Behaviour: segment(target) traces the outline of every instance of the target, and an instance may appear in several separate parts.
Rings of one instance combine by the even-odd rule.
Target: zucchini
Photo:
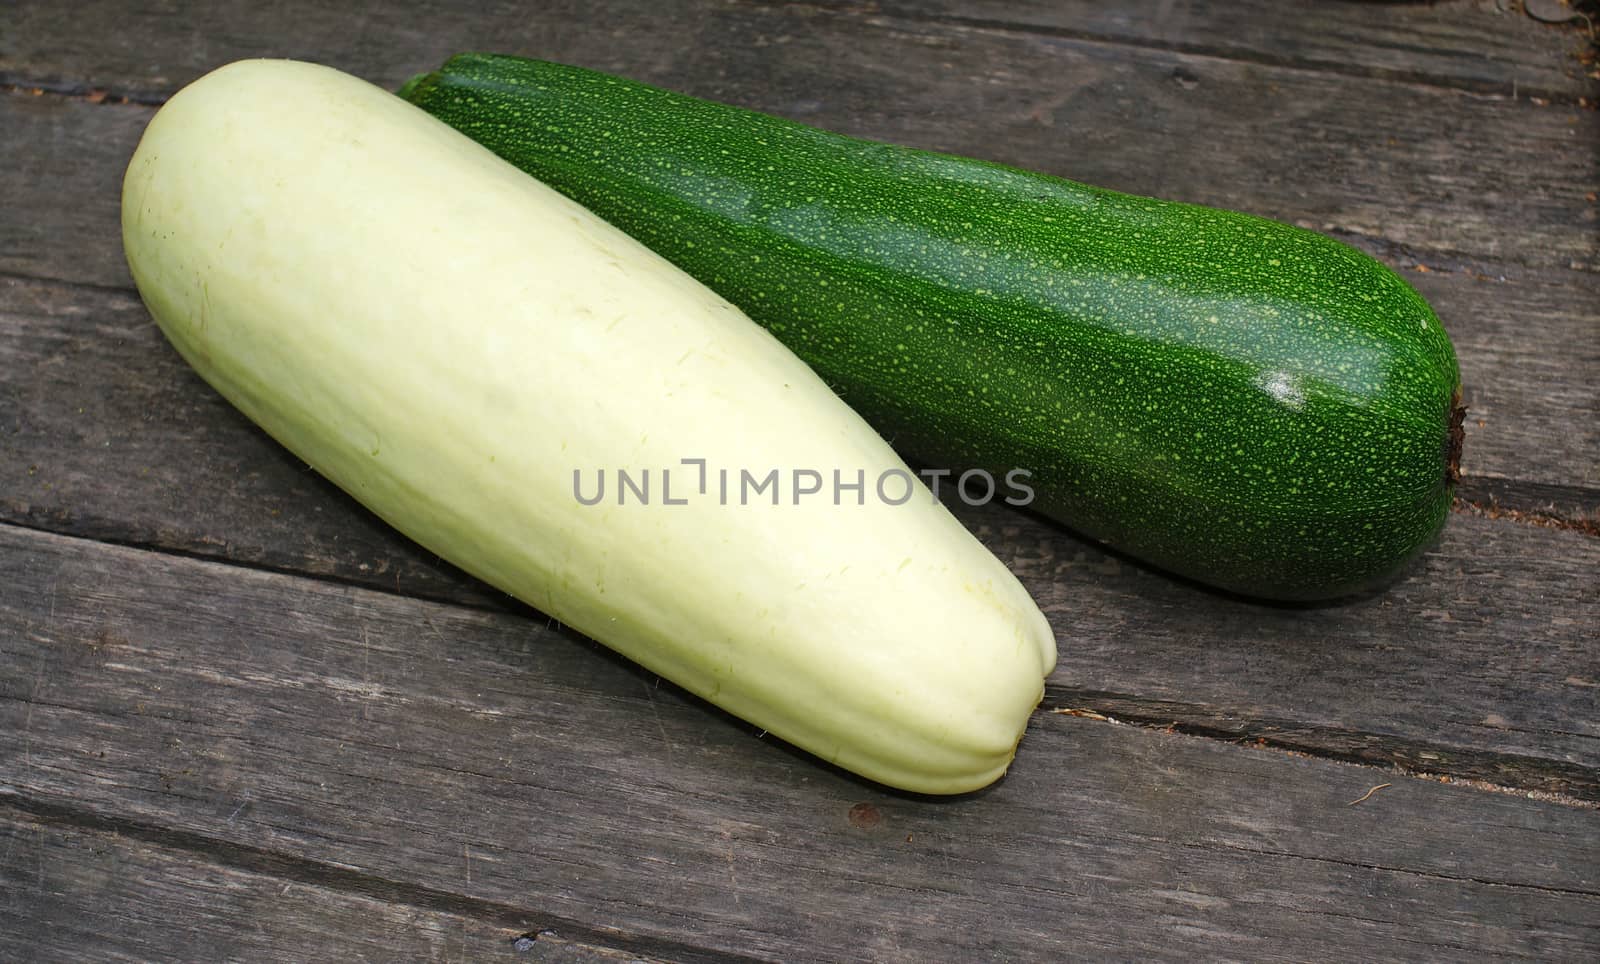
[[[908,502],[811,497],[723,504],[686,469],[663,484],[659,473],[693,458],[709,468],[911,475],[890,447],[779,342],[722,299],[626,235],[392,94],[329,68],[286,61],[244,61],[216,70],[175,95],[150,122],[125,174],[122,214],[125,253],[142,298],[173,345],[210,384],[283,444],[391,524],[435,553],[753,724],[863,776],[916,792],[955,793],[986,785],[1006,769],[1057,655],[1053,633],[1018,581],[923,488]],[[588,506],[598,470],[656,471],[655,502],[625,492]]]
[[[906,455],[932,465],[1029,472],[1035,509],[1156,566],[1241,594],[1289,600],[1334,598],[1387,580],[1439,533],[1452,500],[1460,442],[1459,372],[1450,339],[1424,300],[1387,266],[1322,234],[1243,214],[1120,194],[997,164],[864,141],[562,64],[466,53],[408,84],[401,94],[659,251],[772,330]]]

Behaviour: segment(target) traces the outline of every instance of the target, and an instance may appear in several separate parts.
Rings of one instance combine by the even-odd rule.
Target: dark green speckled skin
[[[784,341],[909,458],[944,467],[1031,470],[1037,510],[1158,566],[1240,594],[1291,600],[1327,599],[1367,588],[1389,577],[1438,534],[1451,503],[1449,449],[1459,370],[1449,338],[1423,299],[1391,270],[1355,249],[1313,232],[1239,213],[1125,195],[991,163],[858,140],[574,67],[486,55],[463,55],[407,85],[403,95],[638,238],[735,303]]]

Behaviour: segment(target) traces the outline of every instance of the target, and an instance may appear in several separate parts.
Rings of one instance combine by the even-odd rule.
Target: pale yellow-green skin
[[[178,93],[152,120],[125,175],[122,230],[129,263],[144,300],[174,346],[218,391],[299,456],[421,545],[744,719],[841,766],[888,785],[933,794],[977,789],[1004,773],[1057,656],[1053,632],[1020,583],[923,488],[904,506],[879,501],[832,503],[831,470],[873,478],[904,463],[796,357],[734,307],[619,231],[388,92],[331,69],[288,61],[244,61],[217,70]],[[705,458],[710,469],[818,469],[830,480],[822,494],[780,504],[720,505],[714,484],[703,498],[682,458]],[[572,492],[575,468],[592,495],[597,469],[652,469],[652,504],[618,506],[612,477],[603,504],[582,506]],[[661,505],[659,471],[673,466],[673,495],[689,505]]]

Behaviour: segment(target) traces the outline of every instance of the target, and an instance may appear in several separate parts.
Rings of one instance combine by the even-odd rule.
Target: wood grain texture
[[[1600,799],[1600,664],[1593,627],[1600,624],[1600,595],[1592,575],[1600,568],[1600,542],[1591,537],[1458,515],[1407,578],[1383,593],[1334,606],[1307,608],[1267,607],[1221,598],[1064,539],[1049,527],[994,508],[963,510],[963,518],[1032,591],[1058,634],[1062,654],[1050,695],[1061,704],[1156,724],[1170,722],[1212,735],[1253,738],[1331,756],[1381,762]]]
[[[960,510],[964,519],[1021,578],[1053,621],[1063,652],[1050,697],[1054,702],[1244,738],[1265,738],[1298,748],[1600,798],[1600,657],[1586,628],[1600,621],[1593,571],[1600,563],[1600,542],[1582,535],[1458,515],[1418,571],[1388,593],[1341,606],[1304,610],[1266,607],[1224,597],[1119,559],[1047,522],[996,507]],[[0,519],[65,533],[204,556],[488,608],[521,610],[519,604],[453,569],[395,533],[264,435],[188,370],[132,295],[0,278],[0,488]]]
[[[316,959],[353,961],[400,958],[428,961],[509,958],[516,933],[470,917],[415,908],[323,886],[230,867],[205,856],[152,844],[110,829],[89,830],[10,815],[0,807],[0,956],[15,962],[285,960],[312,954]]]
[[[1381,238],[1427,252],[1460,252],[1517,264],[1600,269],[1595,207],[1584,196],[1600,186],[1600,113],[1568,104],[1536,106],[1527,100],[1142,46],[808,5],[696,4],[673,13],[627,2],[590,8],[566,2],[497,11],[457,10],[424,0],[369,9],[356,24],[341,7],[301,2],[291,5],[218,4],[176,14],[155,5],[135,20],[107,17],[105,31],[83,29],[84,12],[33,4],[0,63],[0,77],[31,84],[32,63],[52,63],[68,79],[157,100],[210,68],[246,56],[293,56],[328,63],[390,87],[460,49],[486,48],[582,64],[858,135],[997,160],[1121,190],[1244,210],[1317,228]],[[50,276],[106,284],[121,268],[113,258]],[[156,44],[128,50],[121,40],[131,32]],[[16,257],[16,246],[0,235],[0,250]]]
[[[72,811],[261,853],[527,912],[531,920],[576,920],[641,941],[792,960],[1090,956],[1390,959],[1483,953],[1550,960],[1585,960],[1600,948],[1600,812],[1060,715],[1037,715],[1011,774],[989,791],[947,801],[890,794],[820,765],[539,621],[9,528],[0,528],[0,631],[0,761],[13,810]]]
[[[366,877],[345,868],[302,861],[171,830],[67,808],[29,807],[13,795],[0,794],[0,957],[18,962],[137,961],[301,960],[516,961],[528,964],[650,964],[663,958],[572,937],[550,928],[529,931],[529,915],[517,909]]]
[[[132,286],[121,249],[120,202],[122,175],[153,110],[141,108],[120,109],[48,96],[0,92],[0,182],[0,209],[7,213],[0,221],[0,271],[112,286]]]
[[[1451,334],[1462,369],[1463,396],[1468,408],[1463,464],[1467,475],[1496,480],[1515,480],[1540,486],[1565,485],[1577,490],[1570,497],[1553,499],[1558,514],[1569,518],[1600,517],[1600,368],[1600,274],[1477,264],[1421,264],[1402,257],[1392,262],[1431,303]],[[1545,508],[1526,498],[1513,507]]]
[[[1515,4],[1483,0],[1433,0],[1427,3],[1306,0],[1236,0],[1221,4],[1206,0],[1145,0],[1107,4],[1090,0],[863,0],[846,6],[901,17],[937,19],[948,23],[1116,41],[1232,59],[1442,86],[1487,93],[1574,100],[1592,95],[1600,85],[1586,75],[1578,58],[1584,38],[1576,27],[1554,28],[1523,15]]]
[[[1449,0],[1426,3],[1319,2],[1315,0],[1238,0],[1224,5],[1203,0],[1146,0],[1109,4],[1086,0],[831,0],[824,3],[770,3],[801,19],[843,15],[927,21],[1171,50],[1217,58],[1451,87],[1485,93],[1576,100],[1600,87],[1580,69],[1581,31],[1543,25],[1494,0]],[[168,3],[129,8],[112,0],[89,0],[67,9],[43,2],[20,3],[0,41],[0,78],[13,82],[35,82],[73,89],[112,87],[146,98],[161,97],[234,48],[274,37],[278,55],[327,59],[359,53],[378,68],[405,71],[416,67],[397,61],[408,45],[465,50],[494,35],[551,48],[582,44],[584,32],[604,32],[619,40],[662,27],[662,20],[715,22],[759,4],[746,0],[646,4],[616,0],[545,3],[534,9],[462,9],[440,0],[415,0],[364,11],[355,27],[341,10],[302,1],[263,6],[234,3],[199,12]],[[127,43],[129,32],[147,42]]]
[[[509,598],[460,574],[352,503],[327,481],[257,428],[205,384],[175,353],[132,291],[106,291],[0,278],[0,518],[100,539],[218,557],[245,564],[356,580],[400,593],[451,598],[491,606]]]

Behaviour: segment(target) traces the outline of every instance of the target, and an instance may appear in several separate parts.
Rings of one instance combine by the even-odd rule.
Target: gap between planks
[[[427,912],[477,920],[507,933],[507,951],[522,941],[585,945],[599,952],[628,952],[627,960],[666,959],[687,964],[738,964],[759,960],[669,940],[600,931],[581,922],[497,901],[408,882],[287,852],[253,846],[181,828],[149,822],[125,815],[107,814],[66,802],[43,800],[0,787],[0,820],[33,820],[45,825],[102,834],[197,857],[205,862],[243,872]]]
[[[160,108],[169,97],[162,95],[144,95],[114,91],[82,85],[21,80],[0,82],[0,96],[47,96],[95,104],[114,105],[131,105]]]
[[[1312,743],[1287,739],[1261,726],[1245,725],[1234,731],[1215,726],[1180,722],[1178,713],[1154,714],[1140,708],[1145,701],[1117,694],[1084,693],[1049,687],[1041,712],[1092,720],[1114,726],[1124,726],[1228,743],[1256,751],[1280,754],[1299,759],[1331,761],[1401,777],[1469,787],[1480,791],[1509,795],[1578,809],[1600,810],[1600,793],[1591,800],[1563,792],[1542,789],[1417,767],[1330,750]],[[1374,789],[1385,788],[1393,784],[1379,784]],[[1366,802],[1366,796],[1349,805]],[[1458,751],[1451,749],[1450,756],[1458,756]]]

